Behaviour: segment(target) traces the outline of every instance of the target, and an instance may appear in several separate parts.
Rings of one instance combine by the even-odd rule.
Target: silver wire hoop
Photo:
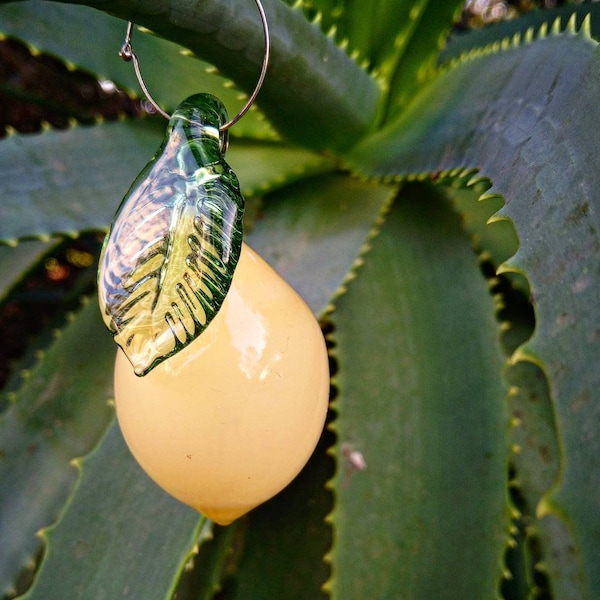
[[[268,24],[264,9],[260,0],[254,0],[260,15],[263,29],[264,41],[264,49],[263,60],[259,77],[253,92],[249,97],[246,103],[236,116],[220,127],[220,131],[226,131],[241,119],[248,111],[255,102],[264,81],[268,67],[270,55],[270,38]],[[172,117],[160,107],[148,90],[141,73],[138,58],[132,47],[132,39],[134,23],[129,21],[127,27],[125,40],[119,52],[119,56],[127,62],[133,62],[137,80],[144,95],[155,111],[168,120]]]

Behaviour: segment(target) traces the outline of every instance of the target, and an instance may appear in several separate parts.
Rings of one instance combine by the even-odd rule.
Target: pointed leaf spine
[[[565,29],[565,31],[570,33],[575,34],[577,33],[576,22],[576,13],[573,13],[569,19],[567,25]]]
[[[557,35],[561,33],[561,18],[557,17],[554,21],[552,25],[551,30],[553,35]]]
[[[586,38],[590,40],[592,39],[591,28],[591,13],[588,13],[584,18],[581,25],[580,30],[580,34]]]

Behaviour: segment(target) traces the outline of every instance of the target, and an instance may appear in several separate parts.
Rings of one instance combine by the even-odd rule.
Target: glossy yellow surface
[[[118,420],[130,449],[146,472],[165,490],[220,524],[227,524],[277,493],[293,479],[309,458],[320,436],[326,415],[329,391],[328,357],[322,333],[311,311],[295,291],[252,250],[244,244],[230,290],[221,309],[205,332],[187,347],[140,378],[136,375],[122,351],[118,351],[115,370],[115,396]]]

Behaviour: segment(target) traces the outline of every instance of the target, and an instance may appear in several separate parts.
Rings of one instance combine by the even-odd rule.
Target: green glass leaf
[[[340,391],[334,405],[338,468],[333,483],[337,502],[330,518],[335,530],[331,557],[333,576],[328,586],[334,599],[433,598],[494,598],[503,573],[502,558],[508,539],[510,512],[507,496],[508,420],[501,374],[504,363],[496,343],[497,331],[493,304],[466,236],[461,231],[458,219],[430,187],[414,186],[403,190],[346,293],[340,297],[332,317],[339,372],[333,383]]]
[[[94,452],[77,463],[81,473],[77,485],[57,524],[42,533],[47,544],[43,561],[32,588],[23,598],[29,600],[87,600],[105,598],[137,598],[147,600],[170,600],[176,581],[192,552],[204,519],[160,489],[143,472],[131,455],[121,435],[118,424],[115,420]]]
[[[99,303],[105,323],[139,375],[144,375],[159,363],[188,345],[204,331],[218,311],[228,291],[241,251],[244,202],[236,175],[224,159],[228,134],[219,130],[228,120],[224,105],[212,95],[198,94],[182,102],[171,118],[163,145],[134,182],[118,211],[104,246],[99,268]]]
[[[75,483],[76,473],[69,461],[90,450],[104,431],[114,412],[106,403],[112,392],[112,371],[114,359],[114,347],[99,317],[96,302],[89,302],[62,331],[54,343],[41,357],[38,365],[29,372],[10,407],[4,412],[0,426],[0,535],[2,542],[0,566],[0,594],[13,589],[21,570],[32,563],[42,544],[35,533],[54,521]]]
[[[521,246],[506,268],[524,273],[530,282],[536,315],[536,333],[523,351],[529,361],[538,365],[548,378],[562,454],[560,481],[537,507],[538,515],[559,519],[561,532],[569,531],[571,554],[558,548],[556,555],[570,556],[580,576],[570,580],[569,570],[553,569],[553,589],[576,584],[581,598],[600,595],[600,497],[589,491],[600,489],[600,428],[597,417],[600,404],[600,351],[598,290],[600,285],[600,229],[598,222],[600,175],[596,129],[600,114],[600,58],[597,44],[587,36],[585,26],[581,33],[552,34],[546,38],[460,62],[440,76],[420,94],[410,109],[394,124],[357,148],[350,161],[371,175],[436,172],[456,168],[476,168],[494,183],[488,194],[504,196],[506,203],[500,214],[513,221]],[[544,550],[552,555],[552,545]]]

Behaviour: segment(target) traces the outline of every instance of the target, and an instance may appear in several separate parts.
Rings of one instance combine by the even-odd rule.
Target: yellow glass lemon
[[[142,377],[136,376],[131,365],[120,349],[117,354],[115,373],[115,398],[118,420],[129,447],[140,464],[153,480],[172,495],[220,524],[228,524],[281,490],[297,475],[312,453],[322,430],[327,410],[329,390],[328,356],[320,328],[308,306],[284,280],[250,248],[244,244],[231,287],[219,312],[210,325],[195,341]]]

